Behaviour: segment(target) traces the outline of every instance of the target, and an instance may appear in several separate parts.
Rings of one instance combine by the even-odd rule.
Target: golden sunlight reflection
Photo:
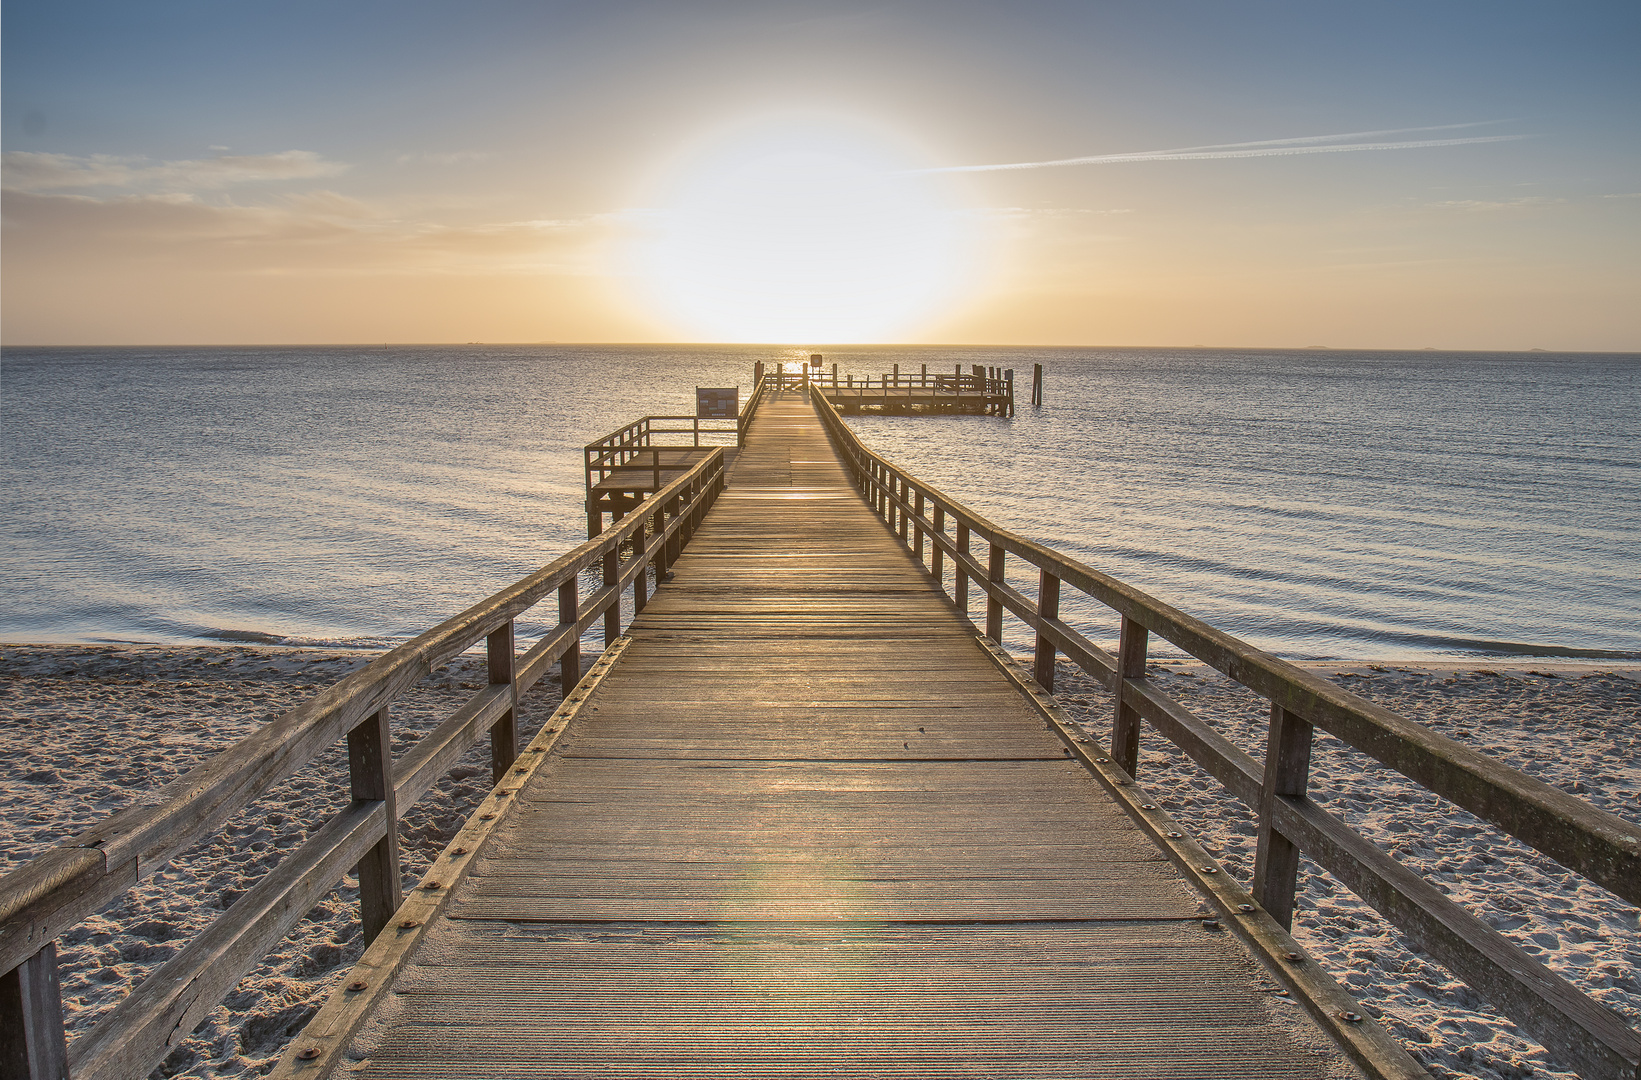
[[[834,123],[788,121],[743,128],[701,147],[669,172],[648,232],[634,250],[635,270],[657,315],[681,333],[727,342],[885,342],[913,333],[950,310],[970,283],[975,262],[973,237],[947,178],[906,173],[922,163],[910,149],[872,132]]]

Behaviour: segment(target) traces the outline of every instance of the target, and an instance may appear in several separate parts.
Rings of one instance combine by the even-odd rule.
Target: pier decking
[[[359,1021],[338,1073],[357,1077],[636,1076],[1303,1077],[1358,1075],[1227,932],[1205,926],[1202,900],[1066,749],[856,492],[804,396],[789,391],[764,402],[722,495],[582,701],[568,727],[542,733],[513,793],[493,802],[496,821],[472,825],[434,869],[429,924],[401,929],[414,948],[379,940],[356,973],[364,986],[339,994],[305,1034],[333,1042]]]

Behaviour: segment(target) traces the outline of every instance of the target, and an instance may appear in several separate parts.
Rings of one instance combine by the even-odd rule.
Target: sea
[[[1641,659],[1641,354],[1594,354],[1227,349],[854,347],[823,350],[826,362],[858,375],[982,364],[1014,371],[1019,393],[1015,416],[860,416],[849,421],[870,446],[1002,526],[1046,544],[1286,659],[1410,662],[1497,657]],[[764,346],[467,346],[7,348],[0,355],[0,502],[0,641],[390,647],[479,601],[585,539],[581,446],[644,414],[693,413],[696,387],[749,387],[756,360],[798,362],[812,350]],[[1065,610],[1097,640],[1114,640],[1116,620],[1099,604],[1071,597]],[[1033,365],[1044,366],[1044,405],[1028,404]]]

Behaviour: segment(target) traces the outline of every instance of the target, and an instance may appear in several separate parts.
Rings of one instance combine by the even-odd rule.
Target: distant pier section
[[[814,354],[807,365],[767,365],[772,384],[785,388],[801,388],[821,393],[834,408],[845,415],[867,412],[894,414],[930,413],[1013,416],[1015,408],[1014,370],[980,365],[955,365],[951,372],[933,371],[924,363],[917,372],[903,371],[897,363],[892,371],[874,375],[841,374],[837,363],[827,366],[821,354]],[[1040,404],[1041,365],[1036,365],[1032,404]]]

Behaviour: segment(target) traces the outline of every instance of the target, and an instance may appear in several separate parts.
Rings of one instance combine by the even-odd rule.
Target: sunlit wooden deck
[[[1341,1054],[1286,1000],[1231,934],[1206,926],[1200,898],[1076,760],[851,485],[809,404],[790,391],[763,402],[723,494],[627,635],[566,704],[574,719],[545,731],[457,840],[303,1038],[347,1047],[333,1071],[357,1077],[639,1076],[1288,1077],[1357,1076]],[[304,1075],[303,1059],[293,1052],[279,1074]]]

